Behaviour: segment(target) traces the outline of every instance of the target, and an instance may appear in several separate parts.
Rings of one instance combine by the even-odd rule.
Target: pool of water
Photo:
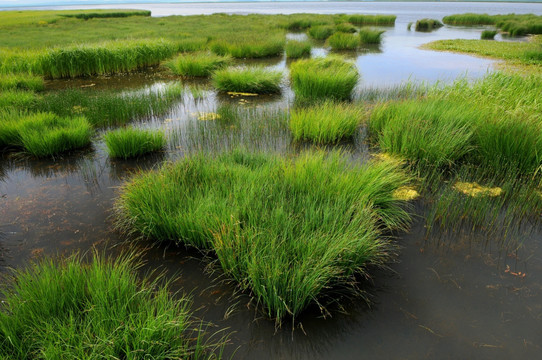
[[[152,246],[148,243],[130,244],[112,228],[112,208],[120,185],[135,172],[156,167],[162,162],[179,158],[199,150],[222,150],[241,145],[253,149],[283,153],[297,152],[303,146],[292,142],[282,114],[291,106],[293,95],[287,83],[288,61],[284,58],[254,61],[285,72],[284,95],[240,98],[216,94],[206,81],[186,82],[186,95],[166,114],[136,121],[135,126],[166,129],[169,141],[166,153],[128,161],[110,160],[106,154],[99,130],[91,149],[47,160],[37,160],[18,154],[1,154],[0,163],[0,271],[23,265],[32,258],[88,250],[94,246],[109,252],[140,247],[149,268],[160,268],[180,277],[175,286],[193,295],[198,316],[232,331],[227,353],[243,359],[357,359],[365,357],[376,359],[452,359],[465,358],[488,359],[533,359],[538,357],[542,341],[542,250],[540,246],[541,231],[537,228],[514,234],[505,241],[498,235],[487,236],[464,229],[427,233],[423,217],[429,205],[418,202],[415,210],[418,215],[409,233],[396,234],[401,249],[397,260],[388,271],[372,271],[372,281],[363,283],[371,304],[359,299],[342,299],[340,307],[331,305],[325,318],[317,309],[308,309],[294,325],[287,323],[277,329],[274,322],[261,318],[244,294],[236,294],[232,285],[218,281],[199,253],[172,246]],[[362,75],[357,91],[358,98],[370,90],[399,86],[408,80],[432,83],[438,81],[449,82],[458,76],[481,77],[496,62],[469,56],[420,50],[419,45],[438,39],[459,38],[479,38],[481,30],[448,26],[427,34],[406,30],[407,23],[423,17],[438,17],[457,12],[536,12],[538,4],[528,4],[372,3],[265,4],[242,4],[131,5],[126,7],[149,8],[156,15],[220,12],[261,12],[265,13],[284,12],[334,12],[393,13],[398,15],[396,27],[387,29],[381,46],[347,54],[357,65]],[[160,68],[128,75],[47,82],[48,91],[67,88],[114,89],[120,91],[152,91],[176,79]],[[197,120],[200,113],[216,111],[220,106],[235,106],[242,116],[233,123]],[[340,145],[361,162],[370,153],[362,129],[352,142]],[[314,49],[314,56],[324,56],[329,50],[321,44]],[[304,34],[288,34],[292,38],[302,38]],[[197,94],[189,90],[197,86]]]

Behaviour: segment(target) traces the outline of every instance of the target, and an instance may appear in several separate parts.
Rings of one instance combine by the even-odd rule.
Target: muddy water
[[[375,359],[452,359],[465,358],[488,359],[536,359],[542,343],[542,250],[540,246],[541,229],[519,234],[504,242],[498,235],[489,239],[483,234],[457,229],[427,236],[422,217],[426,210],[424,205],[417,204],[416,212],[419,216],[408,233],[396,235],[401,248],[397,263],[391,265],[391,271],[373,271],[373,282],[362,284],[372,302],[370,306],[360,299],[341,299],[342,308],[332,304],[326,318],[315,308],[308,309],[293,327],[287,323],[277,330],[272,321],[261,318],[244,294],[234,296],[234,286],[216,281],[218,273],[210,274],[200,253],[172,246],[157,246],[146,250],[145,260],[150,268],[158,267],[181,277],[174,285],[193,295],[198,316],[233,331],[227,353],[243,359],[357,359],[365,357]],[[23,265],[32,258],[87,250],[94,246],[111,252],[134,247],[112,229],[111,212],[118,187],[135,172],[155,167],[164,161],[180,158],[198,150],[222,150],[240,145],[253,149],[283,153],[295,152],[305,145],[291,143],[285,114],[294,98],[285,81],[283,96],[239,97],[216,94],[206,81],[187,82],[187,93],[167,114],[138,121],[135,126],[165,129],[168,135],[168,150],[163,154],[145,157],[132,161],[117,161],[107,158],[99,130],[91,149],[48,160],[36,160],[21,155],[3,154],[0,162],[0,269]],[[431,82],[441,79],[447,81],[466,72],[473,77],[481,77],[492,62],[472,57],[419,50],[417,45],[439,38],[478,38],[481,29],[444,28],[431,33],[409,32],[399,25],[387,30],[382,46],[351,54],[363,75],[357,92],[398,85],[408,78]],[[157,69],[149,72],[119,76],[48,82],[49,90],[73,87],[95,89],[114,88],[120,91],[151,91],[174,79],[165,72]],[[369,152],[364,134],[361,130],[353,141],[341,146],[361,162]],[[215,121],[199,121],[200,114],[218,111],[226,106],[240,114],[233,120]],[[287,72],[288,63],[284,58],[254,61]],[[314,56],[324,55],[329,50],[316,46]],[[136,245],[141,251],[152,244],[141,243]]]

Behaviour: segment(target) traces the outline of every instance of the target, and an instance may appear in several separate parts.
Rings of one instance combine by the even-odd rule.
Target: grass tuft
[[[360,26],[373,26],[377,25],[384,26],[392,26],[395,24],[396,16],[394,15],[353,15],[349,17],[349,22],[355,25]]]
[[[213,75],[213,81],[214,85],[219,91],[226,92],[238,92],[262,94],[276,94],[281,92],[280,84],[283,76],[281,72],[267,69],[263,67],[236,67],[234,68],[229,68],[216,71]]]
[[[235,58],[258,58],[278,56],[283,54],[285,43],[283,36],[273,36],[262,38],[255,38],[251,37],[247,38],[236,38],[234,35],[231,39],[215,40],[209,45],[212,52],[218,55],[224,56],[229,55]]]
[[[308,41],[301,41],[289,40],[286,44],[285,50],[287,58],[291,58],[293,59],[310,56],[312,47],[312,44]]]
[[[36,92],[44,90],[45,87],[43,78],[35,76],[28,74],[0,74],[0,91],[11,90],[27,90]]]
[[[163,132],[159,131],[147,130],[131,128],[123,128],[107,132],[104,136],[104,140],[110,157],[126,159],[136,157],[150,153],[160,151],[164,149],[166,145],[166,140]]]
[[[486,40],[494,40],[494,39],[498,32],[494,30],[483,30],[481,34],[481,39]]]
[[[327,39],[327,44],[334,50],[354,50],[358,48],[360,44],[360,39],[358,35],[341,32],[336,32]]]
[[[167,63],[168,66],[175,74],[190,77],[208,77],[216,70],[224,67],[232,63],[230,55],[222,56],[204,52],[197,52],[195,53],[189,53],[181,55],[175,59]]]
[[[437,29],[443,26],[442,22],[438,20],[434,19],[424,18],[425,19],[417,20],[415,26],[415,31],[431,31],[435,29]]]
[[[330,25],[322,25],[318,26],[315,26],[310,28],[308,31],[309,36],[317,40],[325,40],[332,35],[335,31],[335,27],[334,27]]]
[[[382,34],[385,32],[381,30],[369,29],[361,29],[359,33],[359,36],[361,44],[380,44],[382,39]]]

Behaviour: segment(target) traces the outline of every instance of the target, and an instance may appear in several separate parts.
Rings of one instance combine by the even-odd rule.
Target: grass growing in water
[[[44,90],[44,81],[42,77],[35,76],[28,74],[0,74],[0,91],[11,90],[26,90],[35,91],[35,92]]]
[[[355,274],[363,273],[366,266],[384,264],[390,257],[390,243],[378,235],[381,227],[403,227],[410,218],[401,205],[405,203],[394,199],[393,192],[409,180],[394,162],[377,162],[355,167],[338,153],[305,153],[295,159],[279,158],[272,155],[235,151],[217,156],[199,155],[136,177],[124,186],[117,204],[118,225],[121,229],[160,241],[174,241],[214,250],[224,272],[244,290],[249,291],[270,317],[279,320],[288,315],[296,316],[310,303],[321,297],[324,289],[336,285],[347,285]]]
[[[336,25],[336,30],[337,32],[350,33],[355,33],[357,30],[357,28],[351,24],[349,23],[340,23]]]
[[[256,38],[252,37],[242,38],[236,37],[235,34],[231,34],[229,38],[214,41],[210,44],[210,48],[215,54],[223,56],[230,55],[235,58],[258,58],[278,56],[282,54],[284,50],[285,42],[283,36],[271,36],[263,38]]]
[[[231,63],[231,59],[230,55],[222,56],[206,52],[197,52],[195,53],[189,53],[181,55],[175,59],[168,62],[168,66],[175,74],[190,77],[209,77],[213,71],[222,68]]]
[[[282,73],[279,71],[270,70],[263,67],[237,67],[218,70],[213,75],[213,81],[214,85],[219,91],[226,92],[240,92],[262,94],[276,94],[281,92],[280,86],[282,79]]]
[[[354,50],[358,48],[360,44],[360,40],[359,36],[352,34],[341,32],[336,32],[327,39],[327,44],[334,50]]]
[[[358,106],[327,101],[317,105],[304,108],[298,108],[291,111],[289,125],[295,140],[307,140],[319,143],[336,143],[343,139],[352,137],[357,129],[363,116],[363,110]]]
[[[434,19],[424,18],[425,19],[418,20],[416,21],[415,30],[416,31],[431,31],[435,29],[437,29],[443,26],[443,24],[438,20]]]
[[[380,44],[382,39],[382,34],[385,32],[381,30],[369,29],[361,29],[359,33],[359,37],[361,44]]]
[[[292,87],[298,99],[303,101],[308,100],[324,99],[328,98],[338,100],[347,100],[351,98],[353,90],[357,83],[359,76],[355,65],[338,57],[328,57],[315,59],[299,60],[291,65],[291,77]]]
[[[13,277],[0,288],[3,300],[0,312],[0,358],[18,360],[39,358],[72,359],[91,359],[103,357],[133,359],[145,358],[160,359],[184,358],[189,359],[219,358],[224,339],[218,340],[215,346],[204,340],[205,329],[193,321],[190,308],[191,303],[185,296],[176,301],[169,293],[167,287],[161,284],[161,276],[152,281],[148,276],[139,280],[136,270],[142,266],[131,256],[122,256],[114,261],[95,254],[91,263],[86,263],[78,254],[59,261],[45,260],[31,264],[28,268],[14,271]]]
[[[104,140],[110,157],[126,159],[139,156],[153,152],[159,151],[164,149],[166,145],[166,140],[163,132],[159,131],[147,130],[131,128],[124,128],[110,131],[104,135]]]
[[[483,30],[481,34],[481,39],[488,40],[494,40],[494,39],[498,32],[494,30]]]
[[[308,41],[301,41],[289,40],[286,44],[285,50],[287,58],[292,58],[292,59],[310,56],[312,47],[312,44]]]
[[[462,14],[456,14],[443,17],[443,23],[451,25],[495,25],[495,18],[487,14],[467,13]]]
[[[335,27],[334,27],[330,25],[319,25],[321,26],[317,26],[311,27],[308,31],[308,35],[314,39],[319,40],[324,40],[331,36],[335,31]]]
[[[520,36],[530,34],[542,34],[542,16],[531,14],[517,14],[497,15],[477,14],[468,13],[464,14],[458,14],[444,17],[443,19],[444,23],[454,25],[494,25],[499,29],[510,34],[512,36]]]
[[[151,11],[127,10],[129,11],[116,10],[118,11],[87,12],[83,12],[72,14],[60,14],[60,16],[71,18],[83,19],[86,20],[96,18],[121,18],[135,16],[140,16],[151,17]]]
[[[396,16],[394,15],[353,15],[348,18],[349,22],[355,25],[360,26],[376,25],[385,26],[392,26],[395,24]]]

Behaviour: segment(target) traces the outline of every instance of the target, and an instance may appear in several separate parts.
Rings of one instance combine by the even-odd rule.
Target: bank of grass
[[[212,77],[214,86],[220,91],[225,92],[238,92],[262,94],[276,94],[281,92],[280,85],[282,81],[283,72],[268,69],[261,67],[254,66],[252,67],[237,67],[222,69],[215,72]]]
[[[456,25],[494,25],[502,31],[507,33],[512,36],[521,36],[529,34],[542,34],[542,16],[533,14],[518,14],[496,15],[465,13],[467,14],[457,14],[444,17],[443,22],[447,24]]]
[[[494,40],[495,36],[497,35],[498,31],[494,30],[483,30],[481,34],[481,39],[486,40]]]
[[[11,90],[27,90],[36,92],[44,90],[45,87],[43,78],[41,77],[22,73],[24,74],[0,74],[0,91]]]
[[[529,42],[490,42],[482,40],[467,40],[463,39],[447,40],[439,40],[423,45],[424,48],[434,50],[467,53],[510,61],[511,63],[529,65],[540,65],[541,61],[528,55],[532,52],[536,53],[541,48],[538,38]]]
[[[308,41],[302,41],[290,40],[286,43],[285,50],[287,58],[295,59],[303,57],[307,57],[311,55],[312,44]]]
[[[181,55],[167,63],[167,65],[175,74],[190,77],[207,77],[211,75],[213,71],[224,67],[232,63],[231,56],[228,55],[224,56],[218,55],[208,52],[196,52],[194,53],[187,53]]]
[[[469,13],[462,14],[457,14],[446,16],[442,20],[443,24],[456,25],[465,25],[469,26],[476,25],[494,25],[496,20],[493,16],[487,14]]]
[[[319,40],[325,40],[332,35],[335,31],[335,27],[331,25],[318,25],[320,26],[316,26],[309,28],[308,33],[309,36],[314,39]]]
[[[381,30],[363,28],[359,30],[359,35],[360,43],[363,44],[380,44],[382,39],[382,35],[385,31]]]
[[[104,135],[104,139],[109,156],[113,158],[119,158],[126,159],[136,157],[150,153],[160,151],[164,149],[166,145],[166,141],[164,133],[160,131],[131,128],[120,128],[122,129],[113,130],[108,132]]]
[[[425,18],[423,19],[417,20],[415,26],[415,31],[431,31],[439,28],[443,26],[442,22],[438,20],[434,19]]]
[[[211,42],[209,46],[212,52],[218,55],[224,56],[229,55],[235,58],[259,58],[279,56],[283,54],[285,43],[284,35],[275,35],[260,37],[249,36],[243,37],[235,34],[231,34],[224,39],[215,40]]]
[[[307,101],[323,99],[347,100],[351,98],[353,90],[357,83],[359,75],[354,64],[346,61],[339,57],[327,57],[314,59],[298,60],[292,64],[290,74],[292,87],[296,95],[296,99],[303,101]]]
[[[0,92],[0,109],[14,109],[23,110],[31,108],[35,105],[38,100],[38,96],[34,92],[21,90],[5,90]]]
[[[331,48],[331,49],[336,51],[345,50],[354,50],[358,48],[360,44],[360,37],[356,35],[342,32],[336,32],[327,39],[327,43]]]
[[[85,147],[89,145],[92,132],[91,126],[84,117],[63,118],[50,113],[22,114],[12,113],[3,113],[0,125],[0,145],[4,147],[21,148],[26,152],[37,157],[47,157],[56,155],[71,150]]]
[[[127,11],[119,10],[110,11],[90,12],[89,11],[76,13],[60,14],[60,16],[70,18],[74,18],[86,20],[96,18],[121,18],[135,16],[143,16],[147,17],[151,16],[151,11],[141,10],[125,10]]]
[[[175,242],[212,250],[225,274],[239,284],[240,288],[250,293],[268,316],[279,321],[286,316],[296,316],[311,303],[318,302],[330,286],[347,286],[355,274],[363,274],[367,265],[381,265],[390,259],[393,251],[388,240],[379,234],[382,228],[402,228],[410,219],[403,207],[404,202],[394,199],[393,192],[399,187],[407,183],[408,179],[395,162],[373,162],[360,166],[351,164],[340,153],[308,152],[293,158],[284,158],[262,153],[251,153],[239,150],[216,155],[200,154],[166,166],[159,170],[139,175],[123,186],[116,205],[117,225],[121,230],[157,241]]]
[[[394,15],[353,15],[348,18],[349,22],[355,25],[360,26],[392,26],[395,24],[396,16]]]
[[[320,104],[308,107],[302,107],[291,110],[290,119],[289,126],[295,141],[309,141],[321,144],[334,143],[353,137],[363,117],[363,109],[358,105],[354,105],[329,101],[325,101]]]
[[[220,359],[225,338],[217,338],[215,343],[204,338],[208,335],[206,329],[192,317],[190,300],[185,296],[174,298],[162,280],[162,276],[138,278],[137,272],[142,264],[133,257],[124,255],[114,260],[94,254],[90,263],[77,254],[60,260],[43,259],[15,272],[1,286],[2,305],[0,309],[0,358],[17,360],[41,358],[70,359],[91,359],[105,357],[131,359],[147,358],[158,359]]]
[[[47,93],[39,98],[31,108],[40,111],[52,112],[62,116],[71,116],[82,115],[86,117],[92,125],[98,127],[124,124],[130,121],[163,114],[174,104],[180,101],[184,93],[184,86],[180,83],[166,84],[161,90],[149,92],[140,91],[121,93],[106,90],[102,91],[74,89]]]

